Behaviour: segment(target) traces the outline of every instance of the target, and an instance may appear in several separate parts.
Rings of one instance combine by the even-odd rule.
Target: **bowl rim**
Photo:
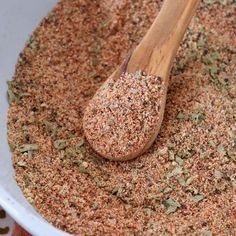
[[[67,236],[71,235],[58,229],[53,226],[49,223],[43,218],[35,215],[31,213],[24,207],[15,200],[0,184],[0,204],[3,209],[20,225],[26,230],[30,233],[35,236]]]

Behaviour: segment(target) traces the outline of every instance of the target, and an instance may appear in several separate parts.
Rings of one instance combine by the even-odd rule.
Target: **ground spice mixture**
[[[145,33],[160,9],[160,1],[154,0],[87,1],[81,0],[62,0],[37,29],[20,55],[13,81],[9,82],[9,99],[10,105],[8,125],[9,144],[13,152],[13,161],[16,172],[16,179],[24,194],[34,207],[50,222],[57,227],[73,234],[90,235],[235,235],[236,209],[235,189],[236,157],[236,73],[235,68],[236,56],[236,31],[235,24],[236,8],[234,0],[203,0],[188,30],[177,56],[171,76],[165,115],[160,133],[149,151],[137,159],[127,162],[114,162],[100,158],[90,147],[84,138],[82,127],[82,117],[87,104],[101,84],[108,78],[121,62],[129,50],[136,45]]]
[[[162,118],[161,115],[161,105],[163,109],[163,97],[165,93],[161,77],[148,75],[138,70],[136,73],[126,73],[116,80],[112,77],[107,80],[89,104],[85,111],[83,122],[84,131],[88,140],[94,149],[103,156],[113,160],[126,160],[131,159],[134,153],[139,152],[144,149],[149,140],[152,138],[155,133],[157,125]]]

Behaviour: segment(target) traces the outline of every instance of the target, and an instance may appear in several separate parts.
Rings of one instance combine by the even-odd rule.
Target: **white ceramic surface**
[[[68,234],[58,230],[44,220],[31,206],[26,200],[22,194],[14,179],[14,171],[12,166],[11,157],[7,142],[7,112],[8,106],[6,96],[7,86],[6,81],[11,80],[14,71],[18,56],[29,36],[42,19],[52,8],[56,4],[57,0],[0,0],[0,204],[18,223],[35,236],[64,236]]]

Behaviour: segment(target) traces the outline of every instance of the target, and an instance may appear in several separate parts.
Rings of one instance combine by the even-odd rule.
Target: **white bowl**
[[[1,0],[0,3],[0,79],[1,83],[0,90],[0,106],[1,110],[0,115],[0,204],[16,221],[32,234],[36,236],[66,236],[67,234],[57,229],[43,219],[33,208],[24,197],[14,178],[14,172],[11,159],[11,153],[10,153],[7,141],[7,113],[8,105],[6,97],[7,86],[6,82],[12,78],[19,53],[23,48],[29,36],[39,23],[41,20],[52,8],[56,4],[57,0]]]

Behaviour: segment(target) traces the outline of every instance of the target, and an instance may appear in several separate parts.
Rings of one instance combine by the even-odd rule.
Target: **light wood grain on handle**
[[[149,74],[157,74],[164,78],[169,76],[170,67],[175,56],[180,43],[196,9],[200,1],[201,0],[166,0],[163,5],[160,12],[152,25],[147,33],[144,37],[141,42],[134,51],[128,64],[128,72],[133,72],[141,69],[145,71]]]

